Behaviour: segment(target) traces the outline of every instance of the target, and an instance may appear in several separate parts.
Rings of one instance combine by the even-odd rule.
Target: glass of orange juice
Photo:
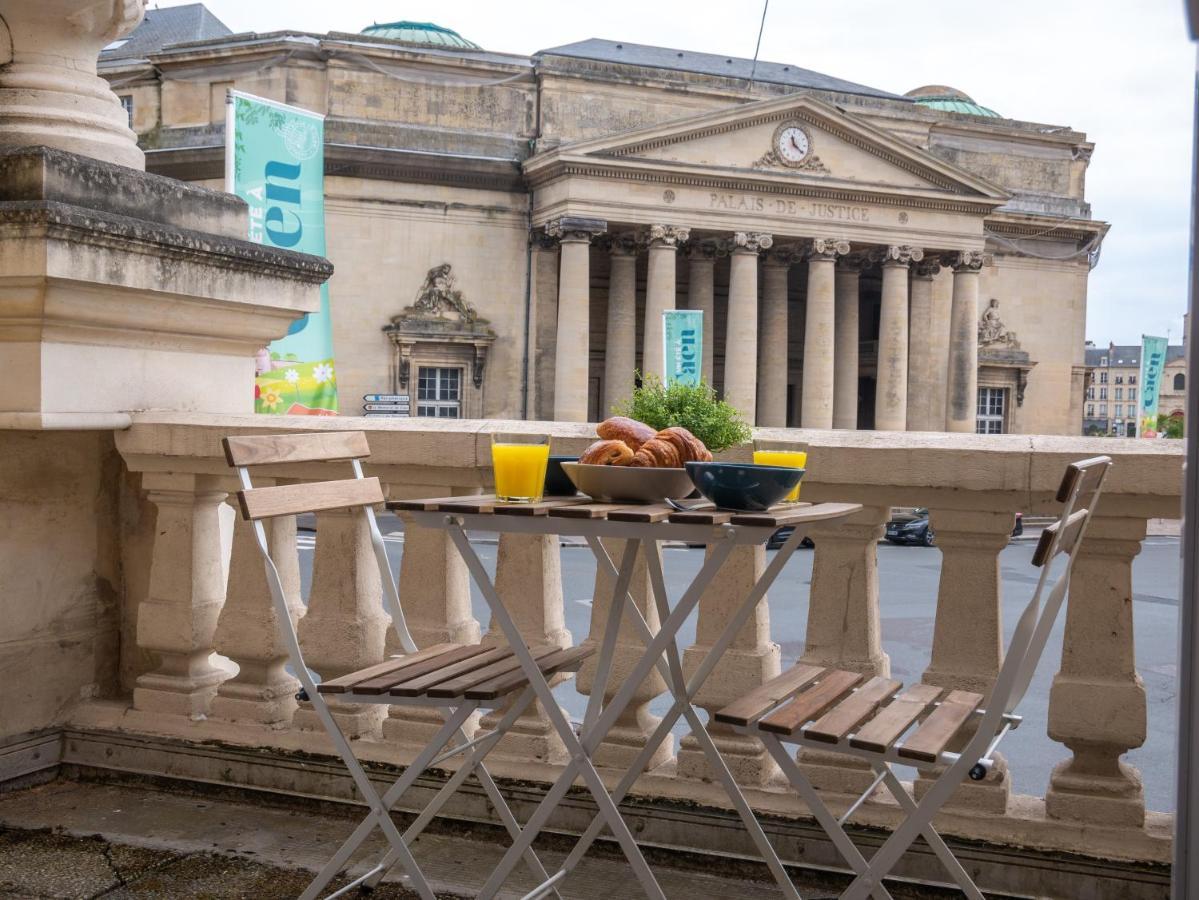
[[[755,440],[753,460],[755,465],[764,465],[791,468],[806,468],[808,452],[793,449],[795,445],[777,441]],[[783,499],[783,503],[798,503],[801,485],[797,484],[795,488]]]
[[[492,457],[497,500],[512,503],[528,503],[540,501],[543,493],[549,452],[549,437],[544,435],[510,434],[493,433],[492,438]]]

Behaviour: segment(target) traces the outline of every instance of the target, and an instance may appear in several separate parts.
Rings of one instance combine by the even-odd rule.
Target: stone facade
[[[393,347],[382,329],[414,300],[430,268],[449,263],[463,295],[496,333],[480,386],[463,376],[462,411],[503,418],[598,419],[631,384],[631,367],[655,369],[660,310],[706,303],[711,380],[754,421],[773,425],[974,431],[979,387],[1002,394],[1004,431],[1078,433],[1082,417],[1083,339],[1088,273],[1107,224],[1091,219],[1084,180],[1092,146],[1081,132],[981,114],[973,115],[783,65],[763,64],[748,95],[741,60],[591,39],[523,57],[472,49],[436,49],[368,34],[222,36],[161,49],[144,59],[102,58],[100,70],[128,104],[151,170],[219,187],[225,91],[228,87],[325,113],[328,244],[342,412],[360,413],[362,394],[392,390]],[[995,297],[1027,357],[1027,369],[989,362],[972,344],[978,317]],[[416,343],[410,365],[446,366],[444,355]]]
[[[1142,349],[1141,345],[1117,345],[1112,343],[1105,347],[1096,347],[1089,342],[1085,348],[1086,370],[1085,406],[1082,433],[1093,436],[1105,435],[1128,438],[1137,437],[1138,408]],[[1186,385],[1187,379],[1186,346],[1169,344],[1158,405],[1159,415],[1184,417],[1186,409]]]

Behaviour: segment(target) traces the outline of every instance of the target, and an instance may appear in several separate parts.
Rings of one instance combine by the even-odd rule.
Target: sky
[[[1186,304],[1195,52],[1187,37],[1183,0],[956,0],[846,0],[817,4],[809,0],[769,0],[759,59],[799,66],[899,94],[924,84],[949,84],[1009,118],[1075,128],[1095,144],[1085,190],[1095,218],[1112,223],[1099,263],[1090,276],[1086,337],[1097,343],[1138,343],[1142,334],[1167,335],[1179,343]],[[403,19],[432,22],[454,29],[489,50],[522,54],[594,37],[752,58],[762,13],[761,0],[729,4],[728,0],[606,0],[597,4],[566,0],[523,0],[510,4],[484,0],[343,0],[335,3],[306,0],[204,0],[207,7],[236,32],[282,30],[355,32],[372,23]]]

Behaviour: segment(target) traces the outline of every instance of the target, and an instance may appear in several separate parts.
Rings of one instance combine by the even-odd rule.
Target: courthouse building
[[[358,414],[364,393],[411,393],[414,414],[595,420],[631,391],[635,372],[662,369],[661,311],[678,307],[705,311],[704,374],[758,425],[1078,434],[1083,421],[1086,285],[1107,225],[1091,218],[1084,185],[1092,144],[1078,131],[1003,116],[950,87],[895,84],[876,89],[784,62],[766,62],[592,38],[522,56],[485,50],[452,30],[428,23],[378,23],[359,32],[232,34],[199,5],[150,11],[138,32],[103,53],[100,68],[128,109],[152,171],[221,188],[226,90],[232,88],[325,114],[325,193],[337,377],[343,413]]]

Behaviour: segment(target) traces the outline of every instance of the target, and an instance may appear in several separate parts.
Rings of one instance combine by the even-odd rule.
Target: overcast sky
[[[1138,342],[1142,333],[1169,335],[1178,343],[1186,304],[1194,50],[1187,39],[1182,0],[908,0],[899,3],[876,0],[771,0],[759,58],[792,64],[897,93],[930,83],[950,84],[1009,118],[1075,127],[1096,144],[1086,186],[1094,217],[1113,223],[1090,281],[1086,338],[1101,344]],[[600,3],[541,0],[501,3],[490,0],[204,0],[209,9],[235,31],[357,31],[371,23],[404,19],[434,22],[454,29],[489,50],[524,54],[594,36],[752,58],[761,14],[761,0],[604,0]]]

